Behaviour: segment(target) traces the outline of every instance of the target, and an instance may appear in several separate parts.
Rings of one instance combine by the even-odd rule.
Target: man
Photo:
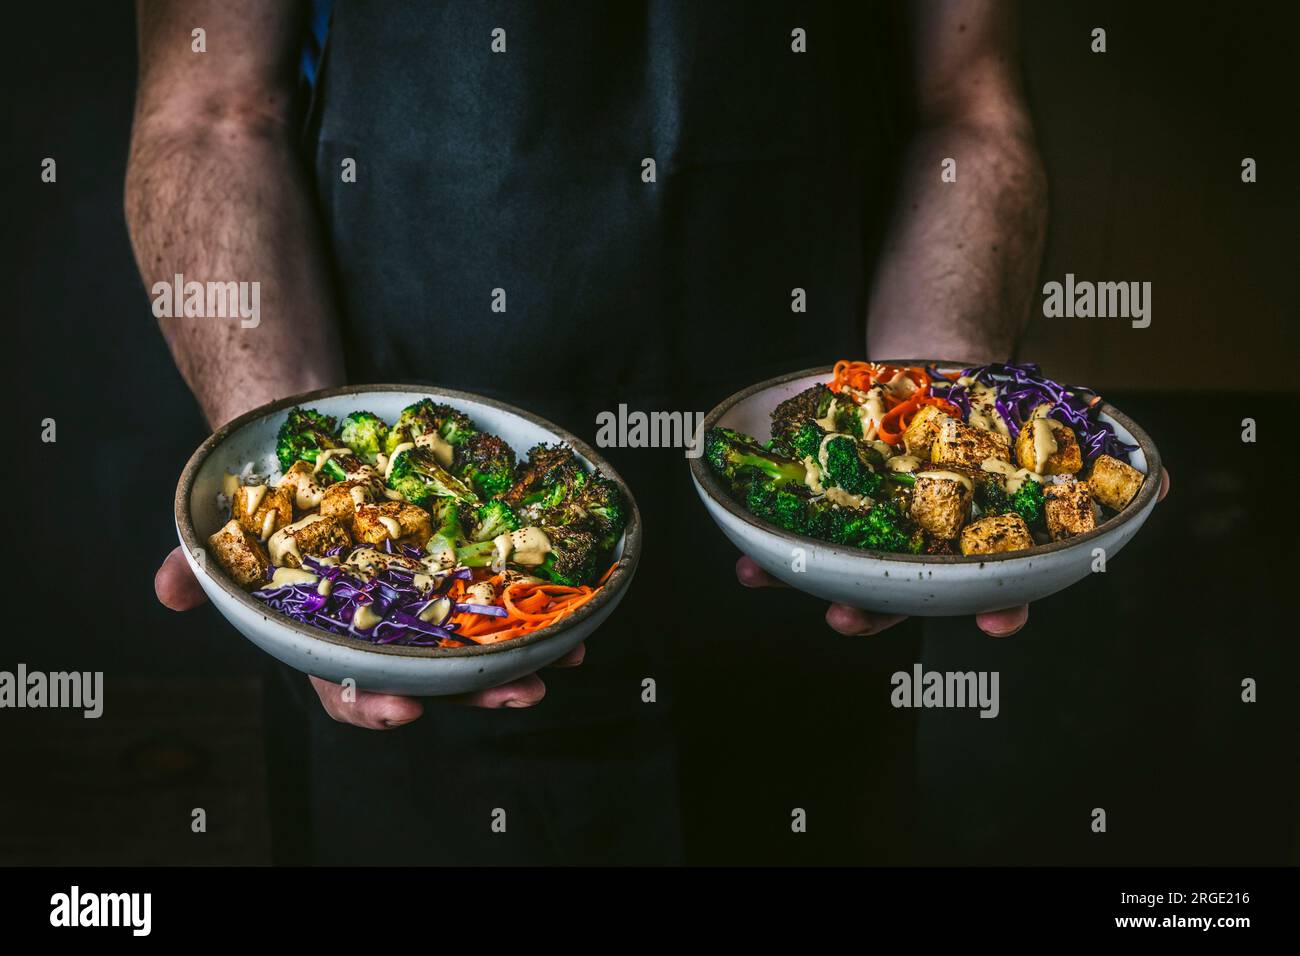
[[[162,320],[163,335],[212,426],[274,398],[347,381],[423,380],[514,400],[588,437],[601,409],[704,410],[732,390],[773,374],[846,357],[1008,359],[1032,298],[1045,227],[1045,184],[1017,74],[1014,9],[1000,0],[934,0],[906,5],[647,2],[599,4],[337,2],[303,138],[294,79],[305,11],[282,0],[179,0],[139,4],[140,80],[125,198],[131,235],[145,285],[163,277],[261,281],[261,324],[253,331],[222,320]],[[741,601],[716,579],[723,547],[691,497],[680,452],[610,452],[639,499],[648,533],[643,568],[623,607],[601,632],[587,675],[534,717],[484,718],[438,706],[396,746],[315,726],[317,827],[372,850],[317,840],[322,859],[673,861],[678,858],[678,784],[694,858],[763,858],[781,845],[744,835],[771,822],[766,794],[792,779],[819,777],[810,791],[835,800],[852,775],[829,766],[828,727],[809,751],[781,730],[808,702],[772,686],[798,673],[784,657],[806,644],[806,691],[855,698],[859,670],[885,664],[805,633],[806,604]],[[427,707],[414,699],[364,693],[348,704],[336,685],[310,678],[325,714],[369,730],[410,725]],[[156,577],[159,600],[181,610],[203,600],[179,553],[173,551]],[[531,707],[546,691],[535,675],[467,700],[480,708]],[[843,635],[874,634],[898,620],[832,605],[826,623]],[[494,793],[520,809],[518,842],[492,841],[485,817]],[[711,815],[698,806],[733,802],[734,788],[754,794],[754,817]],[[980,617],[987,634],[1011,634],[1026,623],[1025,607]],[[749,588],[774,583],[744,557],[735,574]],[[680,782],[668,733],[669,708],[687,757]],[[441,826],[459,801],[474,804],[466,825]],[[662,686],[671,708],[646,703],[645,677]],[[878,755],[904,760],[905,728]],[[205,30],[206,53],[193,52],[193,29]],[[889,840],[852,844],[889,855]]]

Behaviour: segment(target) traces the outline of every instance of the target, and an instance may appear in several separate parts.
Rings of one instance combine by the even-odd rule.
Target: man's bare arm
[[[179,368],[213,427],[273,398],[342,382],[343,373],[334,308],[310,191],[296,149],[291,108],[303,10],[288,0],[141,0],[138,7],[140,73],[125,192],[126,218],[139,270],[147,287],[182,273],[186,280],[260,283],[260,324],[247,329],[235,318],[161,318],[159,323]],[[191,52],[191,30],[205,29],[207,53]]]
[[[901,195],[876,274],[870,302],[867,351],[872,358],[937,357],[983,362],[1010,358],[1033,299],[1046,225],[1046,181],[1019,79],[1015,8],[1011,0],[927,0],[910,5],[917,131],[905,156]],[[942,164],[945,158],[955,159],[956,182],[941,181]]]

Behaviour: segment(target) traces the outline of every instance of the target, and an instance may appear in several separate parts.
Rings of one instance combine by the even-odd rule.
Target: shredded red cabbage
[[[995,389],[995,407],[1007,425],[1013,442],[1036,407],[1043,404],[1050,405],[1049,416],[1069,426],[1075,433],[1086,461],[1091,461],[1101,454],[1107,454],[1126,462],[1138,446],[1121,441],[1112,425],[1100,419],[1100,403],[1096,392],[1085,387],[1061,384],[1043,376],[1040,367],[1034,363],[1012,364],[995,363],[964,369],[961,374]],[[969,391],[966,386],[946,380],[934,368],[927,370],[933,379],[931,393],[951,401],[962,409],[963,420],[968,419],[970,411]]]
[[[453,608],[452,601],[439,622],[426,622],[418,617],[432,602],[443,596],[454,579],[469,579],[472,573],[466,568],[450,574],[437,575],[432,589],[422,591],[413,584],[414,571],[403,568],[387,568],[368,579],[356,576],[340,565],[323,564],[315,558],[307,557],[302,560],[304,568],[331,582],[330,594],[324,596],[318,592],[318,582],[265,587],[251,594],[269,607],[299,622],[377,644],[396,644],[409,646],[474,645],[473,641],[456,634],[457,625],[448,622]],[[357,629],[353,623],[358,608],[364,605],[370,608],[383,619],[368,630]],[[474,607],[476,613],[505,613],[504,608],[476,605],[459,607]],[[331,550],[330,556],[344,559],[350,549],[340,547]]]
[[[508,616],[505,608],[500,606],[464,603],[455,605],[455,611],[462,613],[470,613],[489,616],[500,617]]]

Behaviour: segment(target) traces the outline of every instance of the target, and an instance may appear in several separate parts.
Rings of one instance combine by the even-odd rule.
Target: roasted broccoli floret
[[[455,447],[452,471],[484,498],[493,498],[506,492],[513,482],[516,461],[513,449],[499,437],[480,431]]]
[[[423,447],[404,449],[393,461],[389,470],[388,486],[410,502],[423,506],[434,497],[449,497],[476,508],[480,501],[473,491],[452,474],[438,464],[431,450]]]
[[[573,587],[592,583],[599,572],[602,559],[605,553],[595,535],[589,532],[569,527],[546,527],[542,529],[550,542],[550,549],[542,564],[527,569],[533,574],[558,584]]]
[[[886,552],[919,553],[924,546],[924,533],[892,502],[882,502],[866,510],[854,510],[852,516],[839,529],[840,541],[861,548]]]
[[[746,506],[751,513],[760,518],[791,532],[802,534],[810,534],[810,522],[818,504],[811,501],[811,492],[805,487],[789,483],[777,486],[767,482],[756,482],[750,485],[746,498]]]
[[[828,433],[812,420],[807,420],[799,427],[786,435],[785,442],[793,453],[790,457],[801,459],[807,457],[817,460],[822,442]]]
[[[1045,519],[1043,488],[1040,483],[1026,478],[1015,492],[1008,492],[1000,482],[990,480],[976,483],[975,499],[983,515],[995,515],[1013,513],[1020,515],[1030,528],[1042,528]]]
[[[277,433],[276,453],[282,469],[287,470],[296,461],[301,460],[315,464],[322,452],[332,452],[320,469],[321,473],[334,482],[361,475],[365,463],[334,436],[335,419],[310,409],[293,408]]]
[[[1045,517],[1043,485],[1031,479],[1026,479],[1017,490],[1010,497],[1010,509],[1021,516],[1030,529],[1043,527]]]
[[[889,552],[918,553],[924,545],[924,534],[893,501],[885,501],[866,509],[831,506],[815,511],[809,522],[809,534],[835,543],[859,548]]]
[[[837,405],[834,419],[837,433],[849,434],[857,438],[862,438],[863,432],[862,419],[858,411],[857,405],[846,399],[844,404]]]
[[[626,527],[628,516],[627,504],[619,486],[612,480],[598,474],[587,478],[575,504],[586,514],[586,520],[578,522],[596,534],[600,546],[606,550],[612,549]]]
[[[391,455],[402,444],[411,442],[425,434],[436,434],[444,441],[454,446],[462,443],[478,432],[470,418],[462,412],[447,405],[436,403],[426,397],[404,408],[387,437],[385,444],[385,453]]]
[[[1010,510],[1010,498],[1003,483],[998,480],[981,480],[975,482],[974,499],[983,515],[998,515],[1006,513]]]
[[[337,447],[338,443],[333,438],[336,423],[334,418],[309,409],[296,407],[290,410],[277,435],[276,452],[281,468],[287,471],[295,461],[301,460],[314,463],[319,450]]]
[[[585,471],[577,460],[571,448],[564,444],[556,445],[538,444],[529,450],[526,460],[517,466],[514,483],[502,497],[515,508],[529,504],[535,504],[554,494],[554,487],[562,482],[575,480],[579,474],[585,479]]]
[[[591,583],[597,575],[604,552],[600,547],[595,535],[586,531],[569,527],[542,527],[536,529],[546,537],[547,549],[542,564],[516,565],[521,569],[532,575],[566,586],[577,586]],[[457,565],[469,567],[491,567],[498,561],[501,553],[493,539],[464,545],[456,550]]]
[[[432,502],[429,508],[435,530],[426,548],[428,554],[436,558],[448,552],[454,552],[464,543],[465,535],[460,516],[460,506],[454,498],[438,498]]]
[[[387,423],[373,413],[366,411],[354,411],[344,418],[341,425],[340,440],[367,464],[374,464],[378,456],[385,446],[389,430]]]
[[[823,384],[819,383],[777,405],[772,412],[772,436],[778,438],[793,434],[811,419],[821,419],[825,417],[835,396],[833,392]]]
[[[516,530],[519,526],[519,520],[513,509],[502,500],[491,500],[475,511],[475,529],[470,539],[475,542],[489,541],[504,533]]]
[[[804,464],[764,448],[751,438],[729,429],[716,427],[706,432],[704,446],[705,459],[717,475],[731,485],[733,490],[738,490],[757,477],[779,484],[787,482],[804,483],[807,470]]]
[[[862,444],[849,436],[832,439],[826,443],[826,462],[821,479],[823,485],[834,485],[853,495],[876,496],[885,477],[874,470],[860,450]]]
[[[598,472],[589,474],[582,470],[571,471],[567,468],[558,470],[541,490],[529,496],[529,503],[521,506],[520,514],[528,524],[579,528],[594,533],[601,547],[607,550],[614,547],[627,522],[627,507],[619,486]]]

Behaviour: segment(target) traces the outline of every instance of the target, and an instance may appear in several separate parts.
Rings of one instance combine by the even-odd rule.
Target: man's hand
[[[906,619],[905,616],[876,613],[841,604],[831,604],[826,613],[826,621],[831,628],[847,636],[867,636],[877,634]],[[975,624],[990,637],[1012,636],[1024,627],[1028,619],[1029,605],[1017,606],[976,615]],[[737,561],[736,570],[737,578],[743,586],[752,588],[771,587],[787,587],[784,583],[766,573],[759,565],[747,556],[743,556]],[[1170,488],[1170,476],[1162,467],[1160,487],[1157,500],[1162,501]]]
[[[343,686],[312,676],[310,680],[325,710],[334,720],[372,730],[389,730],[412,722],[422,715],[424,708],[419,700],[410,697],[357,691],[355,701],[344,701]],[[155,576],[155,590],[160,603],[175,611],[186,611],[203,604],[206,597],[179,547],[170,552]],[[471,694],[439,700],[483,708],[525,708],[540,702],[546,693],[545,684],[535,673],[511,683]],[[586,646],[580,644],[551,666],[572,667],[582,664]]]

